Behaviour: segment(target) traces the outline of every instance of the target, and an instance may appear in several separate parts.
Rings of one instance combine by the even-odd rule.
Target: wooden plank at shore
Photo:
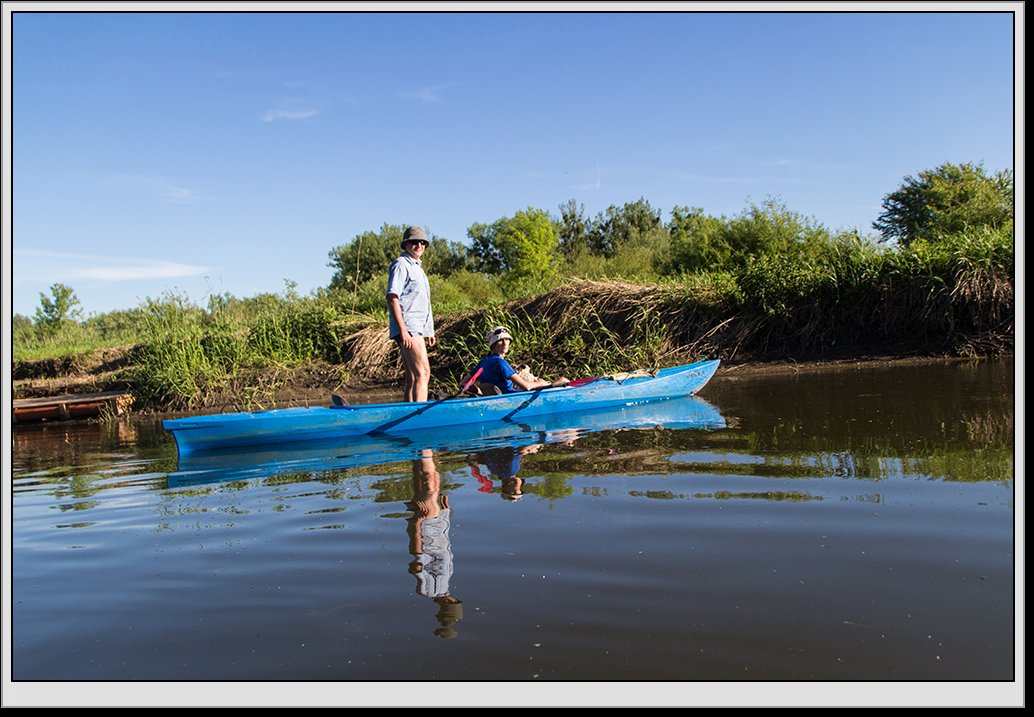
[[[64,420],[99,415],[106,407],[115,415],[119,415],[129,410],[133,400],[131,393],[121,391],[111,391],[99,393],[79,394],[13,400],[13,416],[15,422],[55,419]]]

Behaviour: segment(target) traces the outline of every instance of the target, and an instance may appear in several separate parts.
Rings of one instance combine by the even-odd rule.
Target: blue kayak
[[[401,434],[354,436],[289,443],[269,443],[249,447],[199,452],[179,458],[177,470],[167,475],[168,487],[175,487],[234,480],[248,480],[303,473],[319,473],[407,461],[444,453],[476,455],[504,447],[520,448],[537,444],[570,443],[601,431],[663,428],[669,430],[719,430],[726,427],[726,421],[717,408],[695,395],[596,410],[542,415],[525,420],[461,425],[430,429],[421,429]]]
[[[544,415],[628,406],[696,394],[717,371],[719,361],[713,360],[650,372],[640,371],[601,377],[576,385],[491,396],[430,401],[421,403],[399,403],[278,409],[266,411],[205,415],[163,421],[163,427],[174,435],[180,456],[206,451],[279,443],[328,439],[351,436],[403,435],[409,432],[469,424],[484,424],[499,421],[516,422]]]

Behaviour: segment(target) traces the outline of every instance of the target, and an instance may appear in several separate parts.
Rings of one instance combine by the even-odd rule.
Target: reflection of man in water
[[[441,627],[434,634],[444,638],[452,638],[458,636],[452,626],[462,618],[461,601],[449,594],[449,583],[453,570],[453,559],[449,534],[450,509],[447,495],[441,495],[441,478],[430,451],[425,451],[421,458],[413,461],[413,480],[414,496],[409,506],[414,512],[407,529],[410,540],[410,552],[414,557],[409,566],[409,572],[417,577],[417,592],[434,600],[440,606],[436,617]]]

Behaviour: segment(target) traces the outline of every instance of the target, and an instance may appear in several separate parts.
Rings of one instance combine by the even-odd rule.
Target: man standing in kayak
[[[401,246],[404,252],[390,265],[386,298],[389,311],[389,335],[400,347],[406,378],[405,401],[427,402],[430,370],[427,348],[435,346],[434,324],[431,307],[429,283],[421,264],[421,258],[429,245],[424,228],[411,226],[405,230]]]

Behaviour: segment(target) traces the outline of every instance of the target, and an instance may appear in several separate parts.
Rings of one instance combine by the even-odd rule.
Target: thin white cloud
[[[289,121],[306,119],[319,114],[319,110],[308,108],[303,109],[272,109],[267,111],[261,116],[261,120],[268,123],[283,120]]]
[[[605,170],[597,166],[595,176],[582,183],[573,185],[573,188],[582,191],[597,191],[603,189],[603,176],[614,177],[632,175],[661,178],[667,181],[687,182],[707,184],[727,184],[746,183],[752,181],[750,177],[698,174],[679,169],[624,166],[626,167],[609,167]]]
[[[180,204],[188,204],[204,199],[199,193],[193,189],[158,175],[128,174],[121,174],[116,176],[116,180],[121,183],[151,191],[173,203]]]
[[[84,278],[89,278],[114,281],[175,278],[200,275],[206,272],[208,268],[172,262],[156,261],[141,261],[135,264],[131,263],[121,266],[108,266],[84,267],[78,270],[78,275]]]
[[[49,251],[22,251],[15,249],[13,255],[14,279],[38,281],[42,278],[45,283],[57,281],[73,281],[77,279],[87,279],[116,282],[178,278],[202,275],[209,271],[208,267],[154,259],[68,253]]]
[[[444,102],[444,91],[458,85],[460,83],[448,83],[450,84],[432,85],[426,86],[413,90],[404,91],[400,93],[400,98],[408,100],[417,100],[429,104]]]
[[[167,185],[162,188],[163,196],[175,203],[189,203],[198,199],[198,195],[193,189],[171,185]]]
[[[751,177],[716,175],[711,175],[699,174],[677,170],[657,170],[658,174],[670,176],[674,179],[690,182],[695,182],[713,184],[728,184],[745,183],[754,181]]]
[[[841,165],[789,158],[773,159],[766,163],[770,166],[780,167],[808,169],[829,170],[839,171],[847,169],[846,165]]]

